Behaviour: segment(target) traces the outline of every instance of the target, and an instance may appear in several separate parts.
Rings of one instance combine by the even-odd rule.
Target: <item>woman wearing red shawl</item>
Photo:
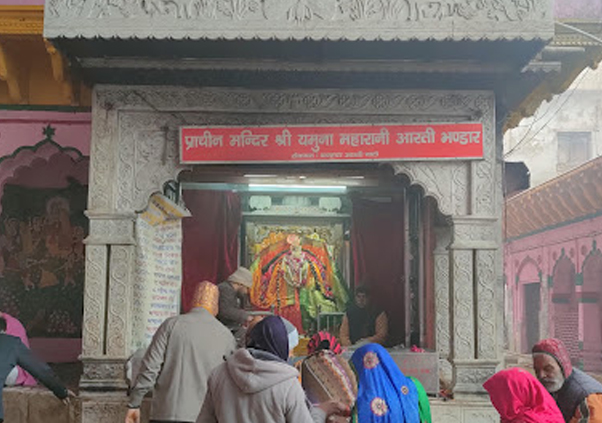
[[[500,415],[502,423],[564,423],[563,417],[554,400],[539,381],[529,373],[524,370],[516,368],[511,368],[497,373],[484,383],[484,387],[490,395],[491,401]]]

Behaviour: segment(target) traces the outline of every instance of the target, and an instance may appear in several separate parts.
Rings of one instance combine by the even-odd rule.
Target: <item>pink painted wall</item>
[[[0,115],[0,157],[12,154],[18,147],[26,145],[34,145],[45,138],[42,131],[45,126],[50,123],[56,130],[54,141],[64,147],[73,147],[77,149],[84,155],[88,156],[90,151],[91,117],[90,113],[79,113],[11,111],[1,110]]]
[[[0,5],[44,5],[44,0],[0,0]]]
[[[580,20],[589,21],[602,20],[602,3],[598,0],[556,0],[554,4],[555,14],[555,18],[560,19]]]
[[[523,286],[527,283],[538,281],[540,271],[542,287],[541,295],[542,309],[540,320],[541,338],[553,336],[565,338],[575,362],[584,362],[587,370],[602,370],[602,254],[599,250],[602,245],[602,215],[506,243],[504,269],[506,277],[506,292],[511,291],[513,301],[511,305],[513,331],[509,335],[516,351],[523,352],[529,351],[531,345],[525,345],[526,334],[524,294]],[[553,286],[548,288],[549,277],[554,275],[556,269],[557,280],[553,280]],[[564,251],[564,266],[555,267]],[[570,275],[563,278],[567,284],[563,284],[561,274]],[[595,242],[597,250],[592,250]]]
[[[75,162],[67,155],[61,154],[57,154],[52,156],[49,160],[41,159],[33,160],[29,166],[20,167],[15,171],[13,176],[8,178],[4,184],[15,184],[23,187],[34,188],[64,188],[68,186],[68,178],[74,178],[82,185],[88,185],[89,160],[83,160]]]
[[[91,118],[90,113],[41,112],[11,111],[0,111],[0,158],[5,158],[0,163],[0,202],[4,184],[12,184],[33,188],[63,188],[69,185],[67,177],[75,178],[81,185],[88,185],[89,159],[72,152],[63,155],[56,146],[46,144],[35,151],[29,150],[22,150],[12,158],[6,158],[23,146],[34,146],[46,138],[42,131],[49,124],[56,130],[52,140],[62,147],[73,147],[86,157],[90,152]],[[34,338],[30,340],[32,349],[42,360],[49,362],[75,362],[81,351],[81,339],[58,339]]]

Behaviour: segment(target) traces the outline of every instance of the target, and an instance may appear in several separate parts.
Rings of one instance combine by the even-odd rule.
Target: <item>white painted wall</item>
[[[602,66],[596,70],[588,69],[584,70],[566,92],[553,98],[551,102],[542,104],[534,116],[523,120],[519,126],[507,132],[504,138],[505,160],[510,161],[524,161],[530,170],[532,187],[540,184],[559,175],[558,168],[558,151],[557,132],[569,131],[580,132],[592,131],[592,138],[590,159],[602,155]]]

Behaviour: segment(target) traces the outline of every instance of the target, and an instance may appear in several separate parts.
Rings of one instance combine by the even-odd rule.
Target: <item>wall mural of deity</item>
[[[265,310],[273,309],[275,313],[289,320],[303,333],[311,332],[314,328],[318,312],[337,312],[344,311],[349,297],[347,290],[328,244],[315,233],[306,236],[283,231],[273,231],[256,247],[257,253],[256,258],[250,267],[255,279],[251,291],[251,302],[257,308]]]
[[[29,188],[13,185],[5,185],[2,199],[2,213],[0,217],[0,310],[20,319],[25,326],[30,337],[77,338],[81,336],[81,325],[83,310],[83,294],[85,258],[83,241],[87,233],[87,220],[83,213],[86,207],[87,187],[75,183],[64,189],[47,189]]]

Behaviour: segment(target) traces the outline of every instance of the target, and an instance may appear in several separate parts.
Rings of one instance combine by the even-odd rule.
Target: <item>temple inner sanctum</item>
[[[434,349],[432,259],[434,224],[443,218],[437,209],[434,199],[426,197],[420,187],[411,185],[407,178],[394,176],[391,167],[370,165],[322,165],[288,167],[283,165],[261,166],[240,165],[235,167],[199,166],[180,175],[183,201],[192,216],[183,220],[183,290],[199,281],[199,273],[205,272],[194,253],[231,240],[238,248],[225,248],[229,255],[213,269],[239,263],[252,271],[253,278],[248,307],[258,313],[274,313],[291,321],[303,335],[310,336],[318,330],[328,330],[339,336],[338,329],[356,286],[370,287],[373,306],[385,311],[389,317],[387,345],[420,346]],[[213,275],[207,274],[207,278],[218,283],[228,275],[225,269]],[[206,204],[209,200],[221,206],[208,209]]]

